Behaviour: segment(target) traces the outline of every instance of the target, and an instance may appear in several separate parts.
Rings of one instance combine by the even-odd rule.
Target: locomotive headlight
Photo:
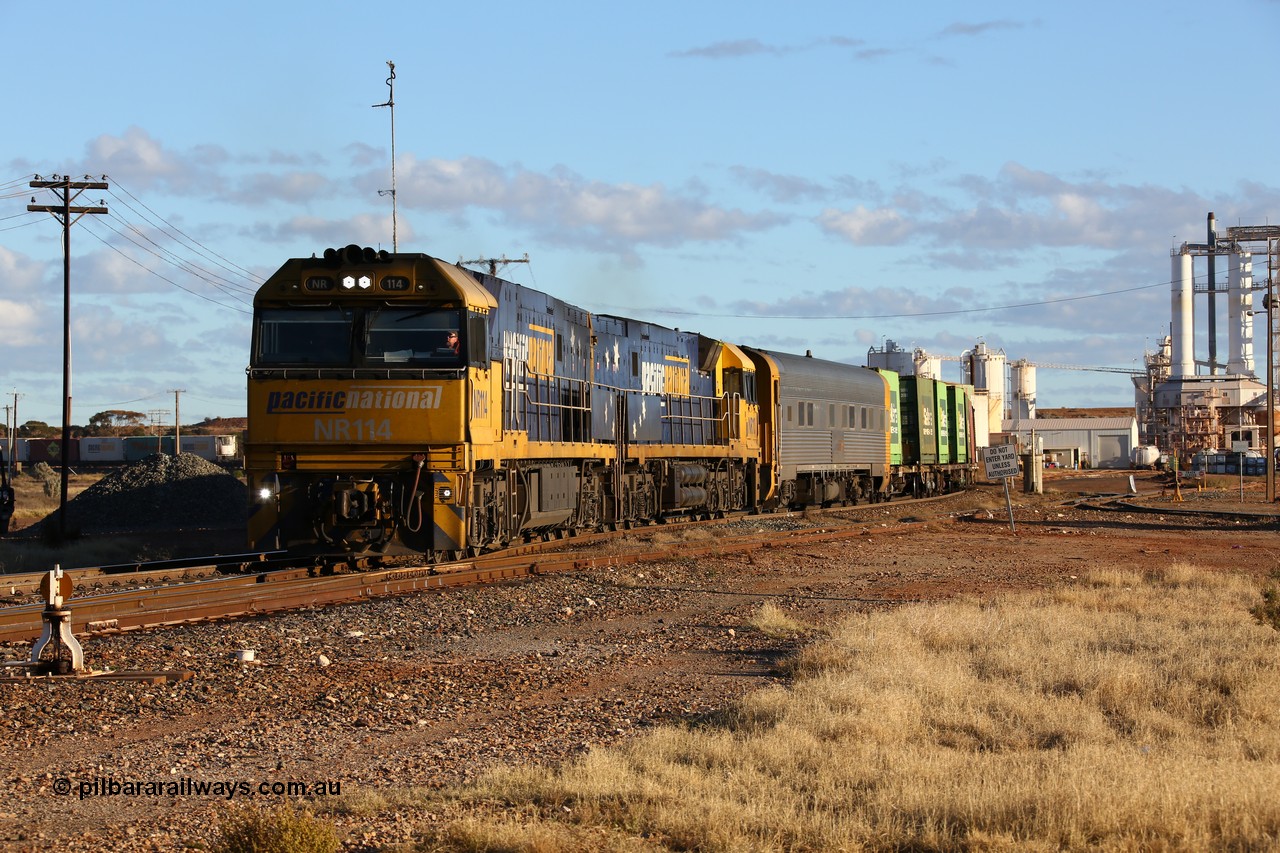
[[[268,503],[278,499],[280,491],[280,483],[277,475],[272,474],[263,479],[262,483],[257,492],[258,498],[261,503]]]
[[[441,499],[447,501],[451,499],[453,495],[453,490],[449,487],[445,486],[439,490],[439,494]]]

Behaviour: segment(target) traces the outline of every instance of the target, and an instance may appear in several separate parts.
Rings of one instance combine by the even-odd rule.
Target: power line
[[[231,298],[244,303],[251,302],[241,294],[248,291],[240,287],[238,292],[233,292],[225,285],[204,275],[201,270],[190,266],[180,259],[166,258],[124,233],[104,222],[103,227],[160,261],[205,282]],[[140,263],[134,258],[128,259],[165,281],[183,289],[188,290]],[[99,235],[91,231],[95,237],[118,253],[122,254],[117,247],[112,246]],[[158,246],[159,251],[168,251]]]
[[[139,238],[154,246],[156,251],[153,251],[127,235],[117,231],[118,236],[128,240],[159,259],[208,282],[217,287],[229,287],[247,293],[253,293],[255,288],[245,286],[180,257],[171,250],[161,245],[137,226],[120,217],[116,217],[124,223],[125,227]]]
[[[205,295],[197,292],[174,281],[147,267],[134,258],[123,252],[117,247],[112,245],[97,234],[87,229],[88,233],[109,249],[115,252],[125,259],[160,279],[185,292],[216,305],[244,314],[250,314],[253,312],[220,302]]]
[[[166,220],[150,208],[127,189],[117,182],[117,188],[163,224],[162,231],[166,229],[181,237],[182,241],[175,237],[175,241],[181,243],[185,240],[189,247],[195,251],[229,272],[239,275],[256,284],[257,280],[253,273],[229,260],[188,235],[176,226]],[[150,224],[149,220],[142,218]]]

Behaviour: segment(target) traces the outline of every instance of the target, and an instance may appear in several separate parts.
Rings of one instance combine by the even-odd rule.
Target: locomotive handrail
[[[591,411],[588,380],[542,374],[526,369],[519,374],[520,382],[516,383],[517,374],[511,373],[511,382],[504,382],[504,389],[510,392],[512,399],[510,428],[518,428],[523,413],[524,430],[529,433],[531,440],[561,440],[580,441],[589,440]],[[576,395],[581,404],[549,398],[565,394]],[[531,387],[535,392],[545,389],[549,399],[536,399],[530,392]],[[559,435],[554,428],[554,416],[558,412],[561,416]],[[516,404],[516,398],[522,398],[524,406]],[[566,440],[566,429],[570,434]]]
[[[588,424],[591,414],[590,393],[597,389],[618,394],[651,393],[586,379],[559,377],[526,368],[519,370],[504,370],[504,388],[511,398],[507,428],[524,430],[531,433],[553,433],[552,418],[554,411],[576,413]],[[708,415],[699,413],[708,406],[714,411],[722,398],[702,395],[660,394],[665,410],[661,418],[669,427],[668,432],[673,443],[703,444],[725,444],[738,433],[737,424],[726,411]],[[568,390],[582,395],[583,405],[552,400],[535,399],[530,389],[545,388],[551,393]],[[696,424],[703,424],[704,437],[696,435]],[[508,364],[515,360],[504,359]]]

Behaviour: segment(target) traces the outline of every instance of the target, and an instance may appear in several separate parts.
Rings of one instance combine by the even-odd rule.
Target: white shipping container
[[[80,456],[81,462],[90,464],[101,463],[116,463],[124,461],[124,443],[121,437],[85,437],[80,440]]]
[[[193,454],[209,461],[215,461],[217,457],[216,437],[205,435],[183,435],[180,440],[180,452]]]

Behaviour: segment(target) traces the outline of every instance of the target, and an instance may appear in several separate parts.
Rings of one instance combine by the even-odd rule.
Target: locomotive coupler
[[[64,599],[69,596],[73,587],[71,578],[65,574],[58,564],[41,582],[41,591],[47,602],[42,614],[43,628],[42,635],[33,646],[27,667],[40,674],[66,675],[70,672],[81,672],[85,669],[83,649],[71,632],[71,610],[64,605]],[[45,648],[51,644],[52,648],[50,660],[42,662],[40,658]]]

